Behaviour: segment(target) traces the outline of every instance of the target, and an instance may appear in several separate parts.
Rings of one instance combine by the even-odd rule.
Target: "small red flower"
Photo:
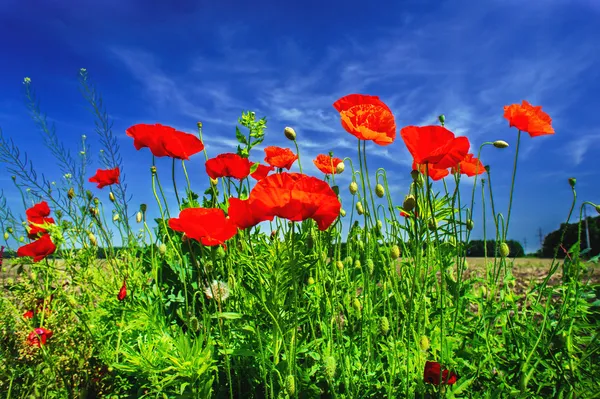
[[[434,125],[421,127],[413,126],[407,126],[401,130],[401,135],[409,151],[412,155],[415,163],[420,165],[428,163],[431,164],[436,164],[436,167],[441,169],[453,167],[464,158],[469,150],[470,144],[466,137],[461,137],[455,138],[454,133],[441,126]]]
[[[452,172],[453,174],[460,170],[460,173],[471,177],[485,173],[485,169],[484,166],[478,158],[474,158],[473,154],[467,154],[465,158],[458,164],[458,168],[452,166]]]
[[[49,234],[45,234],[35,241],[31,243],[18,248],[17,253],[17,257],[22,257],[27,256],[32,257],[34,262],[37,262],[54,253],[56,249],[56,247],[50,238]]]
[[[34,317],[34,313],[33,310],[28,310],[23,314],[23,318],[30,319],[32,319]]]
[[[290,169],[292,165],[299,157],[288,148],[284,148],[273,146],[269,146],[264,149],[266,156],[264,161],[273,167]]]
[[[98,169],[95,175],[89,179],[89,182],[95,183],[99,184],[96,187],[100,189],[106,186],[114,184],[119,184],[119,180],[120,172],[119,167],[114,168],[106,170]]]
[[[43,201],[39,203],[26,210],[27,219],[29,223],[28,228],[28,237],[31,239],[36,239],[40,233],[43,234],[47,233],[47,230],[42,226],[45,224],[55,224],[54,219],[49,217],[51,211],[50,210],[47,202]]]
[[[412,166],[414,170],[417,170],[425,176],[429,173],[429,177],[434,181],[440,180],[450,174],[448,169],[443,169],[437,168],[435,164],[427,165],[425,164],[417,165],[414,161]]]
[[[336,166],[343,161],[340,158],[332,157],[328,155],[320,154],[313,161],[316,167],[322,172],[326,174],[336,174]]]
[[[2,265],[3,261],[4,251],[5,247],[3,246],[1,246],[0,249],[0,268]]]
[[[180,212],[179,218],[169,218],[169,227],[176,231],[185,233],[186,237],[200,241],[203,245],[210,246],[221,245],[226,248],[225,242],[233,237],[237,232],[237,227],[232,221],[225,217],[223,210],[216,208],[187,208]]]
[[[442,372],[440,363],[427,361],[425,365],[424,372],[424,382],[436,385],[440,384],[440,373],[441,375],[441,383],[449,385],[456,383],[458,376],[454,373],[447,370],[443,370]]]
[[[340,113],[341,121],[343,128],[348,132],[361,140],[373,140],[376,144],[384,146],[394,142],[396,135],[396,126],[393,114],[387,105],[380,100],[378,96],[373,96],[357,94],[352,94],[341,98],[333,104],[334,108]]]
[[[240,155],[232,153],[224,153],[226,154],[221,154],[214,158],[209,159],[205,163],[206,172],[213,180],[221,177],[232,177],[241,180],[247,177],[250,172],[250,161],[246,158],[242,158]]]
[[[554,130],[551,125],[552,119],[547,113],[543,112],[541,106],[533,106],[528,102],[523,100],[521,105],[517,104],[514,104],[504,107],[504,118],[508,120],[510,127],[515,127],[521,131],[527,132],[532,137],[544,135],[555,134]]]
[[[276,167],[259,164],[256,170],[251,175],[255,180],[259,181],[263,179],[268,176],[269,173],[275,170],[275,168]],[[250,166],[252,167],[255,163],[254,162],[250,162]]]
[[[138,124],[126,129],[127,136],[134,138],[134,145],[137,150],[146,147],[150,148],[152,154],[157,157],[162,157],[167,156],[178,159],[189,160],[189,157],[203,150],[204,146],[201,140],[192,134],[181,132],[171,127],[158,124],[153,125],[145,124]]]
[[[39,347],[46,344],[47,339],[52,338],[53,332],[44,328],[40,327],[41,328],[36,328],[28,335],[27,341],[30,346],[35,346]]]
[[[117,296],[117,298],[119,301],[123,301],[125,298],[127,294],[126,281],[125,279],[124,279],[121,287]]]

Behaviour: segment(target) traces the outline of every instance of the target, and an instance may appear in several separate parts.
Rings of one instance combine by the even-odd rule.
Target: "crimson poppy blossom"
[[[22,314],[23,318],[30,319],[32,319],[34,317],[34,313],[33,310],[28,310]]]
[[[326,174],[337,174],[336,168],[338,164],[342,162],[342,159],[336,157],[332,157],[328,155],[320,154],[313,160],[314,165],[322,172]]]
[[[175,231],[182,232],[189,238],[199,241],[204,245],[209,246],[221,245],[226,248],[225,242],[233,237],[237,232],[237,227],[230,219],[226,218],[223,210],[216,208],[186,208],[180,212],[179,218],[169,218],[169,227]]]
[[[387,105],[376,96],[356,94],[352,94],[343,97],[336,101],[333,106],[340,114],[342,126],[349,133],[361,140],[373,140],[376,144],[384,146],[394,142],[396,135],[396,126],[393,114]]]
[[[201,140],[192,134],[181,132],[169,126],[158,124],[136,124],[126,130],[126,134],[130,137],[134,138],[134,147],[138,150],[147,146],[155,157],[162,157],[166,156],[178,159],[189,160],[189,157],[203,150],[204,146]]]
[[[272,221],[274,217],[266,207],[259,202],[252,201],[251,198],[244,200],[237,198],[230,198],[228,212],[230,219],[239,229],[243,230],[256,225],[264,221]]]
[[[246,158],[244,158],[237,154],[231,153],[224,153],[208,160],[205,163],[206,172],[213,180],[222,177],[232,177],[241,180],[247,177],[250,172],[250,161]]]
[[[27,221],[29,222],[28,229],[28,237],[31,239],[36,239],[40,233],[43,234],[47,233],[47,230],[42,226],[45,224],[56,224],[53,218],[48,217],[51,212],[49,207],[46,201],[41,202],[36,204],[26,210]]]
[[[273,146],[269,146],[264,149],[266,156],[264,161],[273,167],[290,169],[294,162],[298,159],[298,155],[294,154],[289,148],[284,148]]]
[[[102,169],[98,169],[95,175],[89,179],[89,182],[95,183],[99,184],[96,187],[100,189],[106,186],[114,184],[118,184],[120,183],[119,179],[120,173],[119,167],[114,167],[116,168],[104,170]]]
[[[437,168],[435,164],[429,165],[424,164],[418,165],[413,161],[413,170],[417,170],[425,176],[429,173],[429,177],[434,181],[440,180],[450,174],[447,168],[443,169]]]
[[[452,174],[458,172],[459,170],[461,174],[465,174],[469,177],[471,177],[485,173],[485,168],[479,159],[475,158],[473,154],[467,154],[465,158],[458,164],[458,168],[453,166],[452,170]]]
[[[275,166],[268,166],[260,164],[259,163],[257,168],[251,175],[255,180],[259,181],[266,177],[271,172],[275,170]],[[250,166],[252,167],[255,163],[254,162],[250,162]]]
[[[434,125],[421,127],[415,126],[408,126],[401,129],[401,135],[416,164],[436,164],[436,167],[442,169],[454,166],[464,158],[469,150],[470,144],[466,137],[461,137],[455,138],[454,133],[441,126]]]
[[[121,287],[117,296],[117,298],[119,301],[123,301],[127,295],[126,280],[124,279]]]
[[[533,106],[528,102],[523,99],[522,104],[513,104],[504,107],[504,118],[508,120],[510,127],[515,127],[521,131],[527,132],[532,137],[554,134],[554,130],[551,124],[552,120],[550,116],[542,110],[542,106]]]
[[[27,341],[30,346],[35,346],[39,347],[46,344],[47,339],[52,338],[53,332],[42,327],[39,328],[35,328],[29,335]]]
[[[441,364],[437,362],[433,362],[427,361],[425,365],[424,372],[424,382],[436,385],[440,384],[440,373],[441,375],[441,383],[449,385],[456,383],[458,376],[454,373],[447,370],[441,370]]]
[[[23,257],[27,256],[32,257],[34,262],[37,262],[41,260],[54,253],[56,249],[55,245],[48,234],[45,234],[35,241],[31,243],[18,248],[17,253],[17,257]]]

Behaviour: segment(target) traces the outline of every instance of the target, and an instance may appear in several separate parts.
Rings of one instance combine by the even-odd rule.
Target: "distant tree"
[[[578,242],[579,223],[571,223],[567,225],[563,223],[558,230],[552,232],[545,236],[541,251],[542,257],[553,258],[557,247],[558,249],[557,257],[563,258],[567,255],[564,250],[560,248],[561,243],[565,250],[568,250]],[[588,217],[587,222],[589,231],[590,251],[584,256],[591,257],[600,254],[600,216],[598,217]],[[581,224],[580,246],[581,250],[585,249],[587,245],[586,240],[585,219]],[[560,241],[563,230],[565,231],[562,243]]]

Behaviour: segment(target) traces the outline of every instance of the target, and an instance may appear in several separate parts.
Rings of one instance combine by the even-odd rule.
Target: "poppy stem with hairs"
[[[189,178],[185,164],[185,162],[186,161],[182,160],[182,169],[183,169],[187,184],[188,192],[189,193],[191,193],[191,186]]]
[[[519,130],[518,133],[515,156],[513,173],[509,201],[508,213],[507,214],[506,225],[503,236],[503,241],[506,241],[509,224],[511,215],[513,195],[514,189],[515,180],[517,168],[517,162],[519,150],[521,134],[521,130]]]
[[[294,140],[295,147],[296,149],[296,153],[298,157],[298,163],[300,171],[300,173],[303,173],[301,164],[300,153],[298,145],[296,140]]]
[[[172,161],[172,178],[175,195],[179,206],[181,205],[181,204],[177,189],[175,174],[175,158],[173,158]]]

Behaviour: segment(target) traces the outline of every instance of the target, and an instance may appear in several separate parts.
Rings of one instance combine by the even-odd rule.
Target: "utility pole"
[[[527,239],[525,236],[523,239],[523,244],[525,255],[527,252]]]
[[[587,214],[586,210],[586,206],[584,204],[583,211],[583,216],[585,221],[586,235],[586,248],[591,248],[590,243],[590,236],[588,222]]]
[[[541,226],[538,230],[539,241],[540,243],[540,249],[543,245],[543,236]]]

